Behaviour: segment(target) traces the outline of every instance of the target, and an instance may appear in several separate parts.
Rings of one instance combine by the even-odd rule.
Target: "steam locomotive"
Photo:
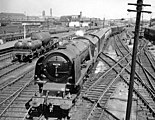
[[[63,44],[56,49],[49,52],[39,58],[36,64],[35,71],[34,79],[36,84],[38,84],[39,88],[39,90],[25,105],[28,110],[28,113],[27,118],[39,117],[40,115],[44,115],[45,118],[54,117],[60,119],[69,119],[70,116],[69,113],[70,110],[74,104],[80,92],[80,90],[89,72],[97,59],[99,53],[102,52],[102,49],[107,39],[112,35],[122,31],[124,28],[123,26],[119,27],[117,26],[112,28],[108,27],[109,28],[103,28],[98,31],[81,36],[76,37],[71,40],[66,40],[69,42],[64,42],[64,44]]]
[[[11,61],[16,61],[16,60],[20,62],[27,61],[31,62],[34,57],[38,57],[39,55],[56,47],[57,47],[58,43],[58,39],[54,38],[54,37],[52,38],[50,34],[48,33],[50,32],[33,32],[35,33],[31,33],[31,39],[26,39],[17,41],[14,45],[14,49],[12,53],[13,60]]]

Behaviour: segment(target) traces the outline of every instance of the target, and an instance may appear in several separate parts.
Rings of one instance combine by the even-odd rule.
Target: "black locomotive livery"
[[[33,32],[35,33],[31,33],[31,38],[29,39],[25,39],[17,41],[14,45],[14,49],[12,53],[13,59],[13,61],[17,61],[16,60],[20,62],[27,61],[31,62],[34,57],[39,56],[39,55],[56,47],[57,47],[58,43],[57,39],[50,37],[52,36],[48,33],[50,32]]]
[[[93,33],[90,33],[83,36],[76,37],[70,40],[69,40],[57,48],[44,55],[39,58],[36,64],[35,71],[34,79],[36,84],[38,84],[39,88],[39,92],[32,97],[26,104],[26,109],[29,109],[27,117],[29,118],[38,117],[44,114],[45,118],[54,117],[59,118],[57,119],[65,118],[69,119],[69,112],[72,107],[74,104],[82,86],[84,82],[84,79],[95,62],[99,53],[102,52],[102,49],[107,39],[113,34],[120,32],[124,29],[124,26],[119,27],[115,25],[115,29],[111,29],[110,27],[106,28],[101,28],[100,30]]]

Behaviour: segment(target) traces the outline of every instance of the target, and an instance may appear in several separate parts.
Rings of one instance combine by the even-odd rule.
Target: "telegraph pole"
[[[135,71],[136,61],[137,49],[139,37],[140,24],[141,12],[150,13],[152,12],[146,11],[142,11],[142,6],[150,6],[152,5],[144,4],[143,5],[143,0],[137,0],[137,4],[129,3],[127,4],[129,5],[133,5],[137,6],[136,10],[129,10],[129,9],[126,11],[131,12],[137,12],[136,21],[135,31],[134,36],[134,43],[132,57],[131,71],[130,78],[129,88],[128,97],[127,105],[126,114],[126,120],[130,120],[130,116],[132,103],[133,89],[134,83],[134,79]]]

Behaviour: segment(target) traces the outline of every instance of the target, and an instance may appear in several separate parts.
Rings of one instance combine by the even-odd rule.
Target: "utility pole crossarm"
[[[138,4],[132,3],[128,3],[128,5],[132,5],[139,6],[137,5],[144,6],[152,6],[149,4]]]
[[[137,10],[129,10],[129,9],[126,11],[133,12],[137,12],[136,21],[135,31],[134,36],[134,43],[133,47],[132,60],[131,68],[130,81],[129,85],[128,98],[126,112],[126,120],[130,120],[131,109],[132,105],[132,98],[133,94],[134,80],[135,71],[136,63],[136,57],[137,53],[138,41],[139,37],[140,23],[141,14],[142,12],[149,13],[151,12],[149,11],[142,11],[142,7],[145,6],[151,6],[147,4],[143,4],[143,0],[137,0],[137,4],[128,3],[128,5],[133,5],[137,6],[136,9]]]
[[[137,12],[137,10],[133,10],[127,9],[128,12]],[[151,14],[153,12],[149,11],[142,11],[140,12],[147,13]]]
[[[140,12],[147,13],[151,14],[153,12],[149,11],[142,11]]]

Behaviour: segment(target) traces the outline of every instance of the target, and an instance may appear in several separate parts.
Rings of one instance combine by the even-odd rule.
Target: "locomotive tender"
[[[57,46],[58,42],[56,39],[50,37],[52,36],[48,33],[50,32],[33,32],[35,33],[31,33],[31,39],[24,40],[20,40],[15,43],[14,45],[14,49],[12,54],[13,58],[13,62],[14,61],[18,60],[20,62],[27,61],[31,62],[34,57],[37,56],[38,56],[43,53],[51,49],[52,49]]]
[[[116,26],[115,29],[111,29],[110,27],[106,28],[101,28],[100,30],[90,34],[88,34],[74,38],[66,43],[66,42],[61,46],[58,47],[58,49],[53,50],[43,56],[41,56],[38,60],[36,64],[34,79],[36,84],[38,84],[39,88],[39,92],[34,95],[25,105],[27,110],[29,110],[28,113],[27,117],[29,118],[38,117],[43,114],[46,118],[51,117],[55,117],[59,119],[64,118],[68,118],[69,116],[69,111],[72,107],[74,104],[87,75],[89,71],[95,62],[99,53],[102,52],[102,49],[106,41],[113,33],[115,34],[123,30],[123,26],[120,27]]]

